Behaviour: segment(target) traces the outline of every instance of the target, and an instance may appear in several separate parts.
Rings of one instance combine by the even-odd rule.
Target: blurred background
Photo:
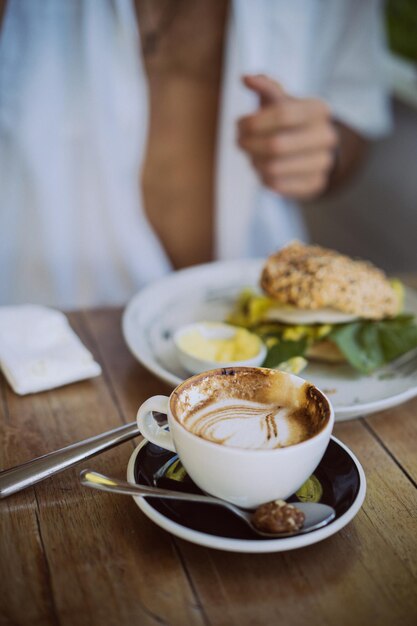
[[[346,186],[343,191],[325,199],[305,206],[304,211],[313,241],[337,249],[351,255],[367,258],[390,272],[405,272],[417,270],[417,47],[417,0],[389,0],[385,5],[387,33],[390,52],[385,65],[386,76],[393,90],[393,107],[394,125],[392,133],[385,139],[374,142],[370,147],[368,157],[351,184]]]
[[[243,255],[264,256],[294,238],[307,238],[294,198],[314,196],[275,188],[247,145],[236,146],[236,121],[262,108],[262,99],[278,101],[252,82],[261,71],[280,80],[289,94],[305,96],[314,87],[327,98],[342,123],[367,137],[384,137],[370,142],[368,154],[355,177],[340,190],[302,207],[311,242],[371,261],[392,275],[417,271],[417,0],[333,0],[290,3],[285,0],[235,0],[129,0],[0,0],[0,17],[7,5],[7,30],[2,23],[0,59],[0,304],[36,302],[67,308],[125,303],[139,288],[173,270],[217,258],[238,258]],[[383,135],[389,126],[384,88],[378,89],[380,58],[384,56],[384,76],[392,92],[393,125],[390,133]],[[388,52],[379,43],[381,10],[387,33]],[[318,24],[325,14],[329,27],[323,30],[323,47],[317,39]],[[195,39],[193,26],[203,23],[202,38]],[[251,74],[252,86],[241,83],[242,74]],[[231,5],[233,30],[225,31]],[[202,43],[190,55],[189,41]],[[331,124],[313,119],[322,129]]]

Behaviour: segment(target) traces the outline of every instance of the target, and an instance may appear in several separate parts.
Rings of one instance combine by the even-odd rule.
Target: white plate
[[[249,534],[250,538],[234,538],[234,523],[241,524],[236,518],[232,525],[225,526],[222,533],[222,523],[218,521],[224,514],[223,510],[213,513],[215,521],[208,521],[205,513],[201,510],[195,513],[198,521],[197,526],[202,524],[207,528],[204,532],[194,528],[196,522],[182,513],[191,505],[176,508],[175,500],[165,501],[165,506],[158,508],[157,500],[151,499],[147,500],[140,496],[133,496],[134,501],[146,516],[159,526],[176,536],[196,544],[217,549],[246,553],[262,553],[286,551],[296,549],[319,542],[338,532],[352,520],[361,508],[366,492],[366,479],[362,466],[350,449],[336,438],[332,437],[327,451],[315,473],[324,470],[326,478],[325,495],[328,488],[327,503],[336,509],[336,518],[325,527],[311,532],[293,537],[273,539],[259,539]],[[144,440],[134,451],[128,463],[127,478],[129,482],[136,483],[136,472],[137,468],[147,478],[140,483],[154,484],[154,476],[153,469],[163,466],[167,456],[176,456]],[[208,505],[192,505],[204,508]],[[139,453],[144,457],[137,460]],[[150,445],[149,451],[143,447]],[[328,455],[331,446],[332,452]]]
[[[224,321],[243,287],[257,287],[263,260],[252,259],[211,263],[172,273],[167,277],[143,289],[130,301],[123,314],[123,334],[128,346],[133,354],[144,366],[158,377],[174,387],[190,375],[181,368],[172,339],[174,331],[182,325],[197,321]],[[302,373],[302,377],[309,380],[329,396],[335,409],[335,419],[340,421],[361,416],[395,406],[417,395],[417,374],[405,377],[381,378],[378,374],[363,376],[348,365],[328,365],[312,363]],[[406,310],[417,315],[417,294],[408,288],[406,295]]]

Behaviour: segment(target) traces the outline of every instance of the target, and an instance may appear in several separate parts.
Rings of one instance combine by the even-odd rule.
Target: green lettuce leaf
[[[328,338],[335,342],[350,364],[364,374],[369,374],[406,352],[417,346],[417,326],[412,315],[401,315],[396,318],[379,321],[359,321],[341,325],[334,327]]]
[[[269,348],[267,355],[263,364],[264,367],[273,368],[291,358],[304,355],[307,347],[307,338],[296,341],[290,341],[280,340]]]

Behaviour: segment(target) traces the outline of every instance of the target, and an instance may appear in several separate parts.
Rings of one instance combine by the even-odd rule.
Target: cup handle
[[[150,398],[143,403],[140,407],[137,414],[137,421],[139,429],[142,435],[151,442],[169,451],[176,452],[175,446],[170,432],[165,429],[160,427],[155,420],[152,414],[153,411],[168,414],[169,397],[158,395]]]

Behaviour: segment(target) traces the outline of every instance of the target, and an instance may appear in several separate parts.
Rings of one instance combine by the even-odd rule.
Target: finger
[[[275,103],[269,106],[262,108],[255,113],[241,118],[238,122],[238,130],[241,135],[262,134],[266,134],[278,130],[306,125],[320,119],[327,120],[330,118],[330,109],[326,103],[317,99],[307,99],[301,100],[286,97]]]
[[[265,106],[278,101],[286,94],[280,84],[263,74],[258,75],[245,75],[243,78],[243,84],[250,89],[255,92],[260,96],[261,106]]]
[[[277,179],[284,178],[290,176],[319,174],[328,172],[334,164],[334,156],[332,151],[326,149],[303,153],[300,155],[292,155],[288,157],[263,159],[255,156],[252,160],[255,167],[262,176],[266,176]]]
[[[253,135],[249,136],[245,135],[238,138],[238,142],[239,146],[253,156],[266,157],[282,157],[313,150],[328,149],[332,149],[337,145],[338,137],[335,128],[330,123],[324,123],[300,129],[286,130],[273,134],[267,135]]]
[[[325,190],[328,182],[328,176],[324,174],[316,174],[308,176],[295,176],[277,179],[268,177],[269,176],[262,177],[263,183],[270,189],[283,196],[300,200],[306,200],[316,197]]]

